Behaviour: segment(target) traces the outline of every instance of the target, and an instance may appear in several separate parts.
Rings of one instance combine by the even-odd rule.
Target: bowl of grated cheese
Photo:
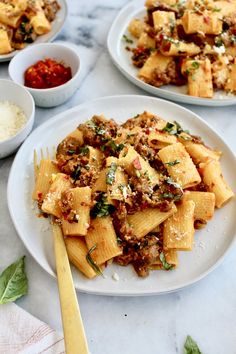
[[[1,79],[0,82],[0,159],[5,157],[11,154],[16,151],[16,150],[30,133],[32,129],[34,121],[35,107],[34,101],[30,93],[22,86],[9,80]]]

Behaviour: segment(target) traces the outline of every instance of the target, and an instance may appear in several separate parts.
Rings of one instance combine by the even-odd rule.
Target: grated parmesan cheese
[[[27,120],[26,116],[20,107],[8,101],[0,101],[0,141],[3,141],[8,139],[12,137],[17,134],[17,133],[25,124]]]

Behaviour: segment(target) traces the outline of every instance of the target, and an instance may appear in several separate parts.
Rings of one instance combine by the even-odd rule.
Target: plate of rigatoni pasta
[[[236,104],[236,11],[236,1],[188,0],[135,0],[126,5],[117,16],[110,29],[107,41],[108,50],[113,61],[123,75],[133,83],[151,94],[176,101],[199,105],[214,106],[222,106]]]
[[[58,35],[62,28],[67,16],[67,5],[66,0],[9,0],[9,1],[0,1],[0,62],[9,61],[18,51],[23,49],[27,46],[36,43],[42,43],[51,41]]]
[[[105,97],[88,102],[60,114],[38,127],[26,140],[15,157],[8,181],[8,205],[13,222],[20,237],[36,261],[50,274],[55,276],[55,269],[51,223],[57,223],[61,227],[72,268],[75,286],[78,290],[89,293],[112,295],[147,295],[171,292],[194,283],[204,277],[220,263],[235,240],[236,220],[235,185],[236,165],[234,155],[220,136],[202,119],[190,111],[173,103],[159,99],[145,96],[129,95]]]

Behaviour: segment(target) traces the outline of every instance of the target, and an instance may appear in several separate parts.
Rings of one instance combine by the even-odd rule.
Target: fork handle
[[[58,225],[54,224],[53,226],[54,244],[56,262],[57,276],[58,285],[60,300],[61,311],[63,326],[65,344],[66,354],[88,354],[89,352],[86,338],[82,320],[75,290],[71,273],[71,271],[67,253],[61,229]]]

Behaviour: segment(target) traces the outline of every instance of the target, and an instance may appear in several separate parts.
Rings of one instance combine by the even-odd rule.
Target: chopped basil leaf
[[[224,45],[224,44],[221,38],[216,38],[215,41],[215,45],[216,47],[220,47]]]
[[[89,149],[88,146],[83,146],[85,147],[81,147],[79,151],[79,153],[83,156],[87,155],[89,153]]]
[[[115,180],[115,173],[117,169],[117,164],[113,162],[112,162],[110,167],[106,175],[106,184],[111,185],[112,185]]]
[[[133,118],[135,119],[139,117],[140,115],[141,114],[136,114]]]
[[[76,181],[79,177],[81,173],[81,167],[79,164],[73,172],[72,171],[71,177]]]
[[[91,247],[86,256],[86,259],[89,265],[92,267],[96,274],[101,275],[103,274],[100,268],[99,267],[92,258],[91,255],[92,252],[96,249],[97,245],[96,244],[92,247]]]
[[[166,126],[161,130],[164,131],[165,131],[171,134],[176,134],[175,125],[173,123],[167,122]]]
[[[124,34],[123,36],[123,40],[127,43],[132,44],[133,42],[133,40],[128,37],[128,36]]]
[[[12,302],[24,295],[27,294],[28,288],[28,282],[27,277],[25,273],[25,266],[24,262],[25,256],[23,256],[17,261],[9,266],[1,273],[0,278],[0,304],[3,304],[7,303]]]
[[[68,154],[73,155],[76,151],[77,150],[73,150],[71,149],[67,151]]]
[[[115,210],[115,207],[111,204],[107,203],[107,200],[104,194],[105,193],[101,193],[99,197],[91,211],[91,216],[92,218],[108,216],[109,215]]]
[[[170,270],[174,268],[174,266],[170,264],[166,261],[166,258],[164,252],[161,252],[159,258],[160,256],[160,260],[162,264],[162,266],[163,266],[165,270]]]
[[[197,61],[193,61],[192,64],[191,64],[194,69],[198,69],[200,65],[199,64]]]
[[[184,346],[185,354],[202,354],[197,344],[191,337],[191,336],[188,335],[185,342]]]
[[[176,159],[176,160],[165,163],[165,164],[169,166],[173,166],[180,163],[180,161]]]
[[[188,133],[189,135],[189,131],[187,130],[183,130],[180,124],[176,121],[174,121],[174,123],[167,122],[166,126],[161,130],[164,131],[165,131],[172,135],[174,135],[178,136],[183,132]]]
[[[220,12],[222,10],[220,8],[216,8],[216,7],[211,10],[214,12]]]
[[[122,142],[121,144],[117,144],[111,139],[108,144],[111,148],[113,152],[119,152],[124,148],[124,144]]]
[[[182,195],[183,194],[176,194],[168,192],[160,194],[159,198],[160,197],[162,199],[171,199],[175,201],[177,201],[181,199]]]

